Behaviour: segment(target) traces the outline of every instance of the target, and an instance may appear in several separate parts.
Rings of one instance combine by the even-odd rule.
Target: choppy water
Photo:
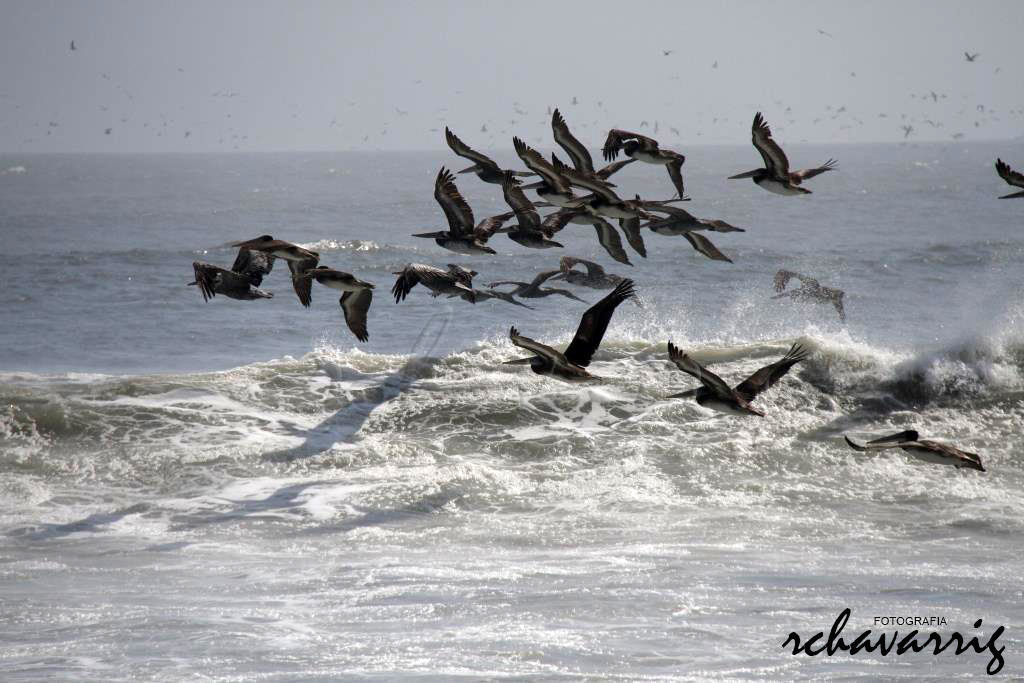
[[[517,355],[505,337],[510,324],[547,343],[567,343],[584,306],[561,298],[536,301],[534,312],[493,300],[477,305],[432,299],[419,288],[398,306],[387,295],[395,271],[408,261],[470,264],[484,281],[526,278],[557,265],[558,251],[528,251],[497,235],[497,257],[463,258],[408,236],[444,223],[432,196],[433,176],[448,154],[0,157],[0,192],[0,644],[0,676],[4,681],[488,680],[949,680],[983,675],[986,655],[793,657],[780,648],[788,633],[826,631],[842,608],[853,608],[850,630],[869,628],[876,614],[943,615],[952,629],[973,635],[973,620],[1005,626],[1006,674],[1021,674],[1024,483],[1020,444],[1024,418],[1024,203],[994,199],[1006,189],[990,166],[997,155],[1024,165],[1024,146],[1006,145],[787,147],[797,166],[838,156],[841,170],[810,181],[811,198],[781,198],[726,176],[758,165],[751,147],[687,149],[688,210],[748,229],[710,237],[736,264],[708,261],[679,239],[648,235],[649,258],[630,268],[608,260],[585,225],[561,232],[567,254],[591,258],[635,279],[643,306],[620,306],[592,369],[610,381],[580,389],[500,363]],[[298,306],[285,275],[275,270],[265,283],[270,302],[203,301],[189,283],[193,259],[231,264],[226,242],[266,233],[318,248],[324,262],[378,284],[367,344],[358,344],[344,327],[334,295],[319,287],[310,311]],[[815,354],[758,401],[768,418],[740,420],[662,397],[694,385],[666,361],[669,338],[735,382],[801,339]],[[897,453],[867,457],[846,449],[841,434],[868,436],[907,427],[983,454],[987,474],[919,465]],[[847,326],[828,307],[771,301],[771,277],[780,266],[806,272],[847,291]],[[661,169],[635,164],[616,177],[624,192],[666,197],[671,188]],[[505,210],[499,188],[462,175],[458,183],[480,217]],[[579,289],[590,303],[602,293]]]

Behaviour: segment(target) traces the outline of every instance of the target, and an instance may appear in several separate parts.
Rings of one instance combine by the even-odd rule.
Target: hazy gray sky
[[[450,125],[466,142],[483,149],[510,148],[512,135],[550,141],[548,107],[561,107],[576,134],[596,148],[609,127],[648,130],[676,145],[747,141],[754,111],[762,110],[780,141],[879,141],[904,139],[902,124],[912,124],[911,140],[1015,138],[1024,133],[1024,70],[1020,63],[1024,2],[568,2],[244,2],[240,1],[88,2],[0,1],[0,152],[431,149],[444,147],[443,126]],[[981,53],[974,63],[965,61],[964,50]]]

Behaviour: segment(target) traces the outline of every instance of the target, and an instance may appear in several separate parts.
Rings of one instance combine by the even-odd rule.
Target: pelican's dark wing
[[[398,277],[391,291],[395,298],[396,304],[404,300],[413,287],[422,282],[440,281],[444,279],[455,280],[451,274],[436,268],[420,264],[408,264],[400,271],[395,273]]]
[[[244,248],[240,248],[231,270],[246,277],[252,285],[257,287],[262,283],[263,277],[271,272],[275,258],[272,254]]]
[[[771,130],[760,112],[757,112],[752,125],[752,142],[763,158],[766,169],[772,173],[774,177],[784,180],[788,180],[789,174],[789,162],[784,152],[772,138]]]
[[[454,177],[446,168],[442,167],[435,181],[435,198],[444,211],[452,233],[458,235],[472,234],[475,226],[475,222],[472,210],[460,193],[454,182]]]
[[[646,149],[658,149],[658,143],[654,140],[648,137],[632,132],[619,129],[613,129],[609,131],[602,151],[605,161],[613,161],[617,156],[622,147],[625,140],[632,139],[637,140]]]
[[[530,338],[520,335],[516,327],[510,328],[510,340],[514,345],[532,352],[535,354],[546,358],[556,365],[562,366],[566,365],[567,357],[551,347],[540,343]]]
[[[830,159],[822,165],[818,167],[808,169],[804,169],[790,173],[790,179],[793,184],[798,185],[803,181],[814,177],[822,173],[835,169],[838,161]]]
[[[676,346],[670,341],[668,345],[668,352],[670,360],[682,371],[694,377],[711,392],[726,400],[734,400],[734,391],[718,375],[706,369]]]
[[[857,444],[847,436],[843,436],[847,443],[854,449],[859,451],[863,451],[888,448],[898,448],[905,444],[917,442],[920,434],[915,430],[907,430],[892,435],[869,441],[862,445]]]
[[[548,215],[544,219],[541,226],[542,231],[548,238],[562,230],[578,212],[577,210],[564,210],[564,209]]]
[[[676,154],[673,159],[673,161],[666,165],[667,170],[672,183],[676,190],[679,198],[685,197],[684,190],[684,183],[681,170],[682,166],[685,161],[685,156]]]
[[[502,227],[503,224],[513,215],[512,211],[507,213],[501,214],[483,219],[474,229],[474,233],[477,239],[482,243],[486,243],[489,238]]]
[[[640,219],[636,217],[631,218],[619,219],[619,224],[625,235],[627,241],[637,254],[645,258],[647,256],[645,244],[640,229]]]
[[[996,160],[995,167],[1000,177],[1007,183],[1012,186],[1024,188],[1024,174],[1015,171],[1007,164],[1000,159]]]
[[[687,232],[682,235],[691,245],[695,250],[710,259],[732,263],[732,260],[726,256],[706,237],[696,232]]]
[[[793,365],[806,359],[810,353],[805,348],[796,342],[783,358],[758,370],[736,387],[736,392],[742,396],[747,402],[753,401],[755,397],[772,386],[786,374]]]
[[[311,291],[313,278],[307,275],[309,270],[316,267],[318,261],[310,259],[298,262],[292,261],[288,261],[288,265],[291,272],[293,288],[301,304],[306,307],[309,307],[311,303]]]
[[[474,150],[463,142],[452,132],[446,126],[445,133],[447,143],[454,153],[461,157],[471,160],[482,167],[488,167],[494,170],[500,170],[497,164],[488,157]]]
[[[555,190],[560,193],[569,192],[569,183],[539,153],[517,137],[513,137],[514,147],[517,154],[527,167],[539,175]]]
[[[624,167],[636,161],[635,159],[630,158],[623,160],[610,163],[595,172],[595,176],[601,179],[606,180]]]
[[[588,173],[594,173],[593,161],[589,152],[579,140],[572,135],[564,118],[556,108],[552,116],[552,128],[555,141],[564,149],[571,159],[576,169]]]
[[[575,335],[565,352],[565,358],[570,362],[581,367],[587,367],[593,355],[599,347],[615,309],[624,301],[635,296],[632,279],[625,279],[616,286],[614,290],[585,312]]]
[[[588,276],[592,278],[603,278],[607,276],[605,270],[601,265],[591,261],[575,257],[563,256],[560,261],[560,272],[566,272],[571,269],[577,264],[584,265],[588,272]]]
[[[612,185],[605,181],[598,178],[594,175],[578,171],[562,163],[553,153],[552,158],[552,166],[556,172],[573,185],[587,189],[612,201],[619,201],[617,195],[610,189]]]
[[[600,244],[613,259],[621,263],[628,265],[632,265],[623,247],[621,238],[616,229],[609,223],[602,219],[597,219],[594,223],[594,225],[598,238]]]
[[[346,324],[359,341],[364,342],[368,341],[367,316],[372,300],[373,290],[365,289],[358,292],[344,292],[339,300],[345,318]]]
[[[521,228],[531,230],[540,230],[541,220],[539,214],[534,206],[526,197],[512,171],[505,171],[502,186],[504,198],[507,204],[512,208]]]

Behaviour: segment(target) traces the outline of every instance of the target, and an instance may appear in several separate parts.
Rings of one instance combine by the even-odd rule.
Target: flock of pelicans
[[[436,178],[434,196],[447,217],[448,230],[413,235],[433,239],[439,246],[460,254],[497,253],[487,242],[499,232],[525,247],[539,249],[563,247],[553,237],[569,223],[594,226],[600,244],[615,261],[631,265],[619,235],[608,219],[617,221],[631,248],[642,257],[647,257],[641,227],[662,235],[684,237],[696,251],[710,259],[729,261],[702,232],[744,232],[723,221],[697,218],[672,203],[685,201],[682,154],[661,148],[655,139],[615,128],[609,132],[602,151],[607,165],[597,169],[587,148],[575,138],[557,108],[551,117],[554,139],[573,163],[569,167],[553,153],[550,161],[518,138],[514,138],[515,151],[529,171],[500,168],[492,159],[472,149],[446,128],[446,141],[454,153],[474,163],[457,173],[474,173],[485,182],[500,185],[511,211],[476,222],[472,210],[455,185],[455,176],[443,166]],[[392,290],[396,303],[403,301],[418,283],[431,291],[433,296],[457,297],[473,303],[492,298],[530,308],[516,298],[540,298],[556,295],[583,301],[569,290],[543,286],[551,279],[611,292],[584,313],[574,338],[562,352],[510,329],[510,342],[531,355],[505,363],[530,366],[534,373],[572,382],[600,379],[586,371],[619,304],[635,296],[632,280],[606,272],[598,263],[564,256],[558,269],[539,273],[532,282],[498,281],[481,290],[472,285],[477,272],[451,263],[444,269],[412,262],[399,271]],[[310,307],[313,281],[342,293],[339,301],[347,326],[359,341],[368,341],[367,316],[375,285],[319,263],[318,252],[265,235],[231,245],[240,249],[231,269],[194,261],[195,284],[206,301],[218,294],[241,300],[270,299],[273,295],[258,288],[278,258],[287,262],[295,292],[303,306]],[[733,415],[765,415],[751,404],[757,396],[780,380],[796,364],[808,358],[808,351],[796,343],[782,359],[761,368],[734,388],[669,341],[668,359],[702,386],[670,397],[692,398],[703,407]],[[801,183],[837,167],[834,158],[817,167],[793,171],[760,112],[755,115],[751,139],[765,166],[729,177],[733,179],[749,178],[760,187],[784,197],[811,193]],[[922,439],[912,429],[861,444],[845,439],[857,451],[899,448],[925,461],[985,471],[979,456],[948,444]],[[625,199],[616,194],[610,177],[635,160],[665,167],[676,194],[668,200]],[[844,321],[843,291],[821,285],[815,278],[782,269],[774,277],[776,296],[831,304]],[[1024,188],[1024,176],[997,159],[996,173],[1012,186]],[[556,211],[541,220],[537,208],[554,207]],[[523,193],[533,189],[540,201],[532,201]],[[800,287],[786,290],[790,280],[800,280]],[[1024,198],[1023,190],[1000,198]],[[519,178],[538,177],[525,186]],[[621,151],[629,158],[615,162]]]

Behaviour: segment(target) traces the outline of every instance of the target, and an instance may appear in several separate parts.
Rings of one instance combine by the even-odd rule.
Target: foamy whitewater
[[[797,167],[839,158],[839,170],[811,181],[811,197],[783,198],[726,177],[760,163],[751,146],[686,148],[687,210],[745,228],[747,233],[708,234],[734,264],[708,261],[681,239],[645,234],[649,255],[626,267],[607,258],[589,226],[571,225],[558,236],[566,250],[529,251],[498,234],[495,257],[464,257],[408,235],[445,226],[432,192],[438,168],[463,162],[443,153],[0,157],[0,191],[0,681],[559,681],[962,680],[984,676],[987,654],[794,656],[781,647],[790,632],[824,632],[847,606],[852,635],[872,627],[875,615],[935,615],[968,637],[1006,626],[1003,676],[1021,675],[1024,605],[1024,402],[1024,201],[998,201],[1007,188],[991,168],[996,155],[1024,165],[1024,144],[785,146]],[[536,308],[434,299],[420,287],[398,306],[388,294],[396,270],[409,261],[472,266],[481,282],[531,278],[564,254],[590,258],[636,281],[640,302],[620,305],[591,370],[609,381],[580,388],[500,363],[522,355],[506,340],[509,326],[556,347],[568,343],[586,306],[560,297],[525,302]],[[344,325],[335,292],[315,286],[311,310],[300,307],[281,264],[264,282],[272,301],[202,300],[191,282],[193,259],[230,266],[235,253],[223,244],[264,233],[317,249],[324,263],[376,283],[367,344],[358,344]],[[666,396],[695,386],[666,360],[669,339],[734,384],[799,340],[814,353],[759,400],[765,419],[723,416]],[[907,428],[981,454],[988,473],[918,464],[900,451],[861,455],[845,447],[843,433],[864,440]],[[828,306],[772,300],[771,278],[779,267],[804,272],[846,292],[847,325]],[[672,187],[661,168],[634,163],[614,178],[624,196],[668,197]],[[499,187],[465,174],[457,182],[479,218],[506,210]],[[605,293],[577,288],[590,304]]]

